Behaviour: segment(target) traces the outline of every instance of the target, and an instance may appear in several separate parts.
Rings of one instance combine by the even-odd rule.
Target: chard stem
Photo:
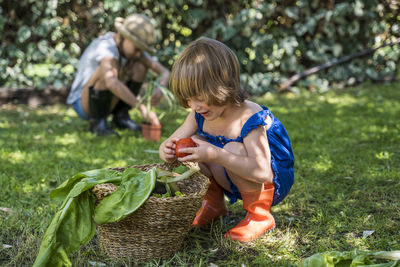
[[[170,179],[166,179],[167,184],[168,183],[172,183],[180,181],[190,177],[192,175],[200,171],[200,168],[196,166],[196,167],[191,168],[182,174],[176,177]]]

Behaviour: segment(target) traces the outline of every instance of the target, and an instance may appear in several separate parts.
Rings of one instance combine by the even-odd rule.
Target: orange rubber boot
[[[210,184],[208,189],[203,199],[202,206],[196,214],[196,216],[192,224],[194,226],[203,226],[209,223],[213,220],[222,215],[227,215],[228,211],[224,199],[224,193],[222,188],[217,183],[213,178],[210,178]]]
[[[248,192],[241,192],[243,202],[243,206],[247,213],[246,217],[233,228],[226,233],[225,237],[236,241],[245,242],[249,242],[254,240],[263,235],[267,231],[273,229],[275,226],[275,221],[270,211],[270,208],[272,204],[274,193],[274,184],[264,185],[264,189],[262,191]]]

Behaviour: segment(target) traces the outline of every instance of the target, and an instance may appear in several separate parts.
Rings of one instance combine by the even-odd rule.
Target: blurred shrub
[[[0,63],[0,86],[22,87],[29,86],[40,88],[50,84],[56,87],[67,86],[72,82],[74,72],[80,55],[93,38],[108,31],[114,31],[113,21],[118,15],[123,17],[135,12],[145,13],[152,18],[158,30],[158,40],[156,57],[165,65],[170,67],[176,57],[190,41],[202,36],[215,38],[225,43],[235,51],[241,64],[243,84],[251,94],[259,94],[278,88],[279,84],[292,75],[334,59],[353,54],[361,50],[374,47],[384,42],[392,41],[400,36],[399,9],[396,0],[358,0],[354,1],[284,0],[261,1],[257,0],[153,0],[45,0],[41,1],[27,0],[19,0],[17,5],[12,1],[0,0],[0,38],[1,42]],[[298,84],[312,89],[327,90],[332,84],[339,85],[354,84],[368,79],[375,80],[394,75],[399,64],[400,50],[399,45],[379,50],[373,54],[326,70],[301,80]],[[46,75],[41,74],[38,64],[46,64],[51,67]]]

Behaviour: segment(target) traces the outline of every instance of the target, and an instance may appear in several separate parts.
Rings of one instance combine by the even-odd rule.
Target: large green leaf
[[[147,172],[143,172],[135,168],[127,168],[122,174],[122,182],[116,191],[108,197],[104,198],[96,208],[94,218],[97,224],[116,222],[121,220],[139,208],[149,197],[155,186],[157,175],[155,167]]]
[[[65,181],[58,187],[54,190],[50,192],[50,197],[59,200],[64,200],[67,196],[72,197],[76,196],[80,193],[93,186],[100,183],[104,183],[113,181],[114,182],[121,181],[121,174],[117,171],[109,169],[97,169],[83,172],[77,174]],[[75,187],[78,183],[78,185],[75,189]]]
[[[92,219],[93,211],[95,200],[88,192],[85,192],[75,198],[68,198],[56,214],[50,224],[43,238],[38,255],[34,263],[33,267],[46,266],[50,267],[73,266],[68,258],[68,254],[77,250],[80,246],[89,242],[95,234],[96,227]]]
[[[297,6],[292,6],[285,8],[285,10],[284,11],[287,16],[293,19],[298,19],[299,17],[299,10]]]
[[[119,221],[128,215],[133,212],[145,202],[154,188],[156,179],[156,173],[154,168],[147,172],[143,172],[138,169],[132,168],[128,168],[122,173],[114,170],[106,169],[93,170],[77,174],[66,181],[55,190],[51,191],[51,196],[56,199],[65,198],[60,208],[52,220],[45,234],[40,247],[39,253],[34,264],[35,267],[44,266],[72,266],[67,254],[77,251],[80,246],[89,242],[95,234],[96,228],[93,216],[97,218],[97,222],[102,223]],[[96,209],[96,215],[94,205],[96,200],[89,190],[96,185],[110,182],[118,183],[119,187],[112,195],[104,199]]]
[[[385,251],[375,252],[356,250],[351,251],[346,251],[342,252],[336,251],[332,251],[314,254],[299,264],[299,267],[355,267],[359,266],[384,267],[393,267],[400,266],[400,251]]]
[[[25,26],[20,27],[17,34],[18,36],[17,40],[21,43],[25,42],[29,37],[30,39],[31,33],[31,31],[29,27],[24,25]]]

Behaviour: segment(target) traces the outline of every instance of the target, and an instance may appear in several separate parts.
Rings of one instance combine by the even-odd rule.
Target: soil
[[[50,87],[41,90],[33,88],[14,88],[0,87],[0,105],[9,104],[7,103],[18,104],[24,104],[30,107],[37,107],[43,105],[49,105],[57,103],[65,103],[69,92],[69,88],[64,88],[58,89]]]

